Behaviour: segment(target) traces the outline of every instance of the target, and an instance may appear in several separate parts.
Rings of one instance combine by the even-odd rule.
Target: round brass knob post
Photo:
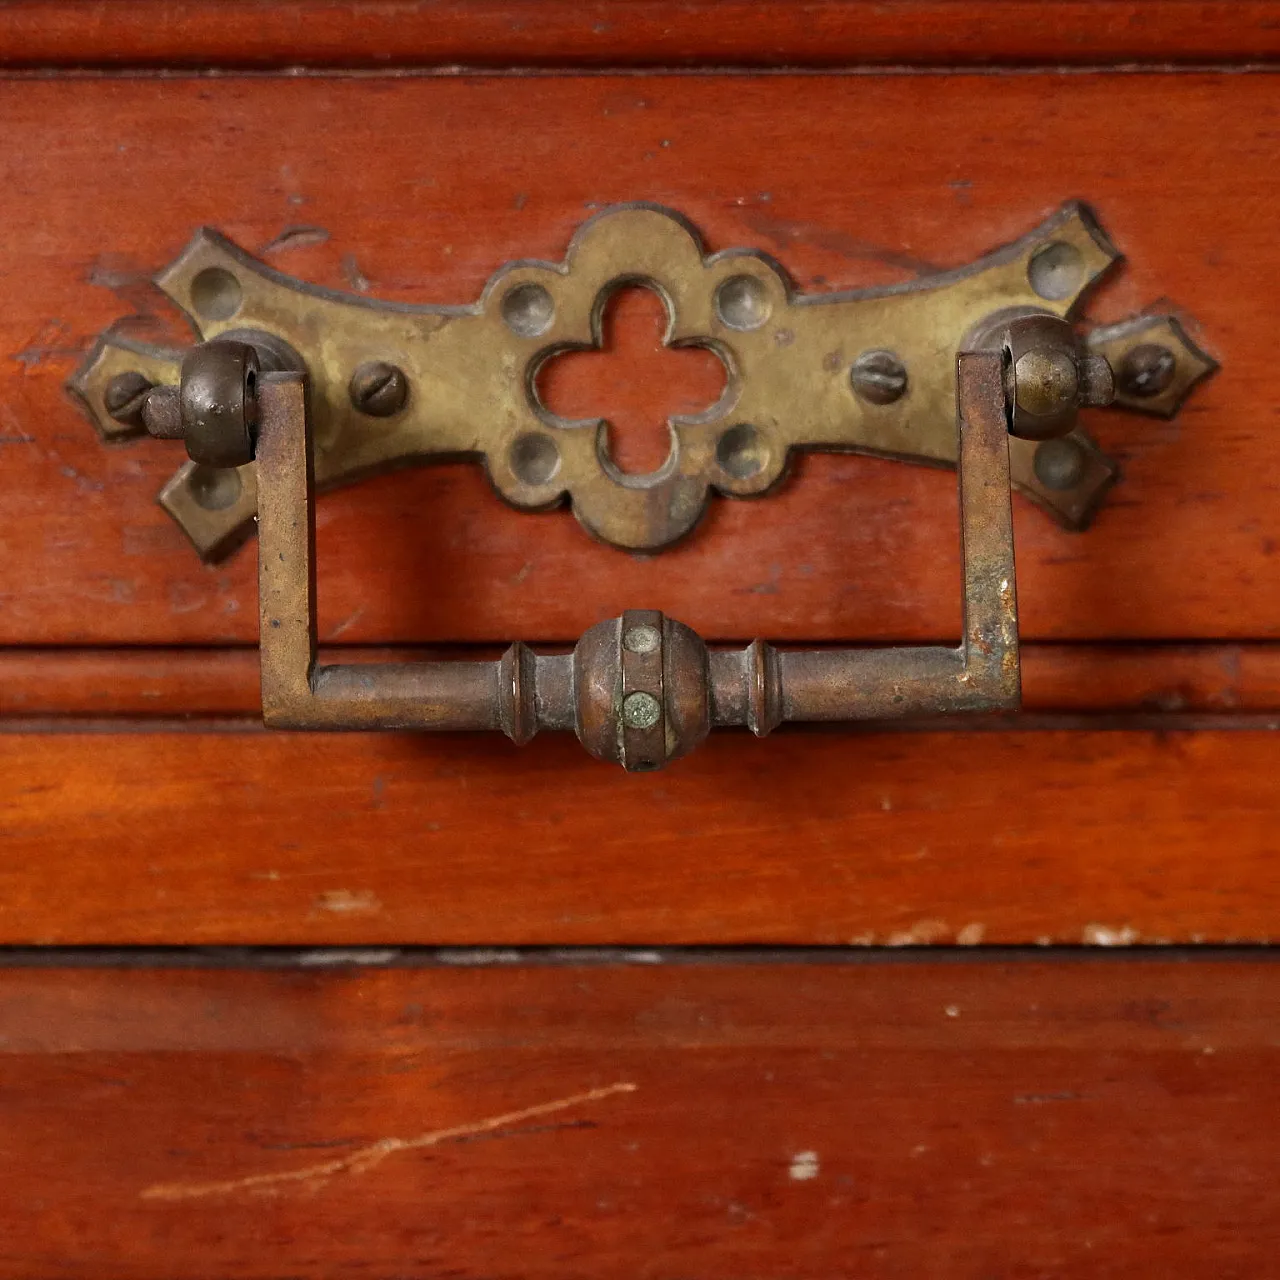
[[[576,732],[586,749],[598,758],[619,763],[629,771],[653,771],[693,749],[707,736],[711,725],[709,667],[706,646],[693,630],[654,611],[631,611],[590,628],[580,640],[573,654],[573,682]]]
[[[1067,435],[1075,428],[1080,407],[1109,404],[1115,395],[1114,378],[1106,359],[1083,350],[1071,325],[1056,316],[1036,314],[1012,319],[1003,332],[1001,344],[1006,356],[1005,379],[1010,434],[1020,438],[1041,441]]]

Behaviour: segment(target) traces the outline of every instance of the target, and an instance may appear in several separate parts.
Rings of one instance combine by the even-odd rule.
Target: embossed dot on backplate
[[[555,305],[550,293],[539,284],[527,283],[511,288],[503,298],[501,309],[503,320],[512,331],[523,337],[536,337],[546,332],[554,321]]]
[[[560,467],[560,454],[556,443],[548,436],[531,432],[521,435],[514,440],[509,450],[509,461],[512,471],[522,483],[537,486],[550,482]]]
[[[1083,256],[1075,245],[1062,241],[1056,241],[1043,246],[1034,253],[1028,267],[1028,281],[1039,296],[1047,300],[1060,301],[1068,298],[1078,291],[1084,281],[1085,267]]]
[[[197,465],[191,469],[188,480],[188,489],[192,499],[201,510],[218,511],[229,509],[240,499],[243,489],[243,482],[236,468],[221,468]]]
[[[756,475],[765,468],[768,458],[768,449],[759,432],[750,424],[739,424],[724,431],[717,444],[716,453],[717,463],[724,472],[735,479],[744,480]]]
[[[755,278],[745,274],[731,277],[720,284],[715,293],[715,305],[717,314],[723,323],[734,329],[748,331],[760,327],[768,318],[771,310],[766,290],[763,284]]]
[[[199,272],[192,281],[190,290],[193,309],[203,319],[215,321],[230,320],[240,309],[243,298],[242,288],[238,280],[231,272],[219,267],[209,267]]]

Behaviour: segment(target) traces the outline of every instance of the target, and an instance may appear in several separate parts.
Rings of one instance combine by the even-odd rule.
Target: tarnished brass
[[[1006,391],[1010,410],[1009,430],[1014,437],[1040,442],[1067,436],[1075,427],[1080,406],[1109,404],[1114,397],[1114,378],[1106,358],[1082,350],[1074,331],[1059,318],[1044,316],[1027,316],[1004,329]]]
[[[407,307],[334,294],[280,275],[211,230],[202,230],[157,283],[191,318],[201,340],[233,336],[253,344],[265,370],[306,369],[316,484],[321,490],[408,460],[466,456],[482,460],[499,494],[519,507],[541,509],[568,497],[578,518],[593,534],[620,547],[659,550],[692,529],[713,490],[733,497],[764,494],[782,478],[793,449],[850,450],[934,465],[955,466],[956,357],[1018,316],[1069,317],[1118,256],[1086,208],[1071,203],[1021,239],[967,267],[891,288],[813,295],[796,294],[781,265],[762,253],[734,249],[707,256],[693,226],[669,210],[637,203],[605,211],[579,228],[562,263],[515,262],[498,270],[475,305]],[[652,475],[630,476],[613,465],[603,423],[561,421],[539,401],[536,377],[540,364],[562,350],[601,344],[601,314],[611,291],[633,281],[651,285],[667,305],[669,343],[703,345],[721,357],[729,375],[722,399],[703,415],[670,421],[670,455]],[[165,486],[159,499],[207,560],[223,555],[249,532],[261,499],[258,461],[228,471],[188,462]],[[177,384],[183,353],[140,345],[107,333],[71,382],[107,441],[140,433],[139,387]],[[1048,456],[1034,440],[1010,441],[1010,466],[1015,486],[1071,528],[1084,527],[1118,470],[1078,428]],[[1143,395],[1119,397],[1129,407],[1170,414],[1212,365],[1171,317],[1153,317],[1094,332],[1090,349],[1115,361],[1142,341],[1168,350],[1175,369],[1133,376]]]

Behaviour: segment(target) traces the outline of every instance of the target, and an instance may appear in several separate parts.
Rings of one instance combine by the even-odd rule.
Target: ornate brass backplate
[[[624,548],[658,550],[692,529],[712,490],[735,497],[764,494],[782,479],[792,449],[851,451],[934,465],[955,466],[956,352],[978,347],[1009,318],[1038,312],[1068,318],[1119,256],[1086,208],[1070,203],[1027,235],[967,267],[893,287],[818,295],[797,294],[781,265],[763,253],[735,248],[708,256],[695,229],[676,212],[635,203],[607,210],[581,226],[560,264],[522,260],[500,268],[473,306],[403,306],[333,293],[276,273],[212,230],[202,230],[156,282],[190,317],[200,341],[233,334],[259,344],[280,367],[308,373],[316,484],[328,488],[404,462],[464,456],[482,460],[499,494],[521,508],[542,509],[568,497],[580,522],[601,539]],[[707,413],[670,421],[671,452],[650,476],[626,475],[611,462],[605,423],[559,420],[539,400],[536,375],[543,362],[568,349],[600,346],[602,312],[612,290],[636,281],[656,289],[668,311],[667,343],[707,346],[726,364],[726,391]],[[1194,385],[1215,367],[1170,314],[1152,314],[1090,334],[1087,342],[1117,370],[1118,404],[1171,417]],[[1061,440],[1010,440],[1013,485],[1070,528],[1083,528],[1117,474],[1117,466],[1079,429]],[[107,332],[71,382],[106,441],[141,434],[141,403],[149,386],[177,383],[182,352],[132,342]],[[258,499],[255,463],[218,473],[188,461],[165,486],[159,499],[207,560],[225,554],[252,529]],[[352,380],[371,367],[395,376],[390,404],[361,399]]]

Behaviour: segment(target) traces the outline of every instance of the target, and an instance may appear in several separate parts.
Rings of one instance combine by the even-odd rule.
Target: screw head
[[[895,402],[906,392],[908,378],[905,365],[894,352],[886,350],[870,350],[859,355],[851,367],[850,376],[853,389],[858,396],[869,403],[882,406]]]
[[[1144,343],[1133,348],[1124,356],[1116,375],[1116,380],[1121,390],[1129,395],[1140,398],[1154,397],[1167,389],[1172,382],[1176,369],[1176,357],[1170,349],[1160,344]]]
[[[116,421],[126,425],[143,426],[143,407],[154,384],[138,371],[132,370],[116,374],[105,387],[103,399],[107,413]]]
[[[389,417],[400,411],[408,400],[409,386],[407,376],[399,367],[384,361],[371,361],[360,365],[353,374],[348,387],[351,404],[360,412],[372,417]]]
[[[662,712],[661,705],[655,697],[646,692],[635,692],[626,696],[622,704],[622,719],[629,728],[646,729],[653,727],[660,719]]]

